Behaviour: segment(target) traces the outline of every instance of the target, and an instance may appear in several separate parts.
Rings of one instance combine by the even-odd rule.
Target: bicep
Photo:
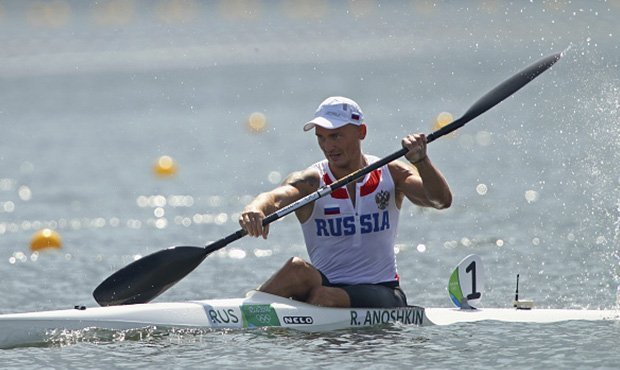
[[[319,185],[319,176],[317,171],[309,170],[302,171],[294,172],[288,176],[278,188],[274,189],[273,194],[278,202],[278,208],[283,207],[317,190]]]
[[[287,203],[283,203],[282,207],[292,203],[316,191],[320,185],[320,177],[318,170],[310,168],[303,171],[295,172],[290,175],[284,180],[283,184],[280,188],[285,193],[288,198]],[[297,218],[302,224],[311,216],[315,202],[311,202],[295,210]]]

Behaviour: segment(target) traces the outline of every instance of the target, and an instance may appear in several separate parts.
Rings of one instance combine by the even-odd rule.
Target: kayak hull
[[[155,303],[60,310],[0,315],[0,348],[41,342],[49,331],[56,329],[78,330],[92,327],[104,329],[134,329],[148,327],[175,328],[237,329],[265,327],[280,327],[311,332],[317,332],[351,328],[358,328],[398,322],[408,325],[425,325],[424,308],[415,306],[386,309],[352,309],[320,307],[260,292],[252,291],[245,298],[217,299],[176,303]]]
[[[332,308],[320,307],[252,290],[245,298],[217,299],[176,303],[156,303],[86,308],[0,315],[0,349],[42,342],[54,329],[76,330],[94,328],[122,330],[148,327],[175,328],[239,329],[265,327],[280,327],[309,332],[317,332],[355,328],[360,328],[392,323],[417,326],[444,325],[482,321],[520,322],[527,323],[547,323],[576,320],[619,320],[619,310],[580,310],[542,309],[522,310],[503,308],[468,310],[445,308],[426,308],[415,306],[396,308],[365,309],[359,308]]]

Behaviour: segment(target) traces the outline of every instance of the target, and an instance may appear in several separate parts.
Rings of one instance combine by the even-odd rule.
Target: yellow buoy
[[[58,249],[62,247],[62,244],[60,236],[57,232],[48,228],[44,228],[36,232],[32,237],[30,247],[31,251],[39,251],[45,249],[51,248]]]
[[[442,112],[438,114],[436,118],[433,126],[433,130],[437,130],[449,124],[454,121],[454,119],[451,113],[447,112]]]
[[[158,158],[158,159],[153,167],[153,172],[158,176],[163,177],[167,177],[174,176],[177,172],[177,165],[174,159],[169,156],[165,155]]]
[[[248,130],[254,133],[261,133],[265,131],[267,127],[267,120],[265,114],[258,112],[253,112],[248,118],[247,122],[247,126]]]

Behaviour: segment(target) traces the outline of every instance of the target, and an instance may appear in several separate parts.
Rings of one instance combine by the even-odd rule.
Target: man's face
[[[354,167],[359,166],[359,163],[353,163],[354,160],[359,161],[361,150],[361,141],[365,136],[365,126],[360,126],[349,124],[340,128],[334,129],[327,129],[319,126],[315,126],[315,133],[320,147],[329,163],[332,167],[341,168],[347,170]]]

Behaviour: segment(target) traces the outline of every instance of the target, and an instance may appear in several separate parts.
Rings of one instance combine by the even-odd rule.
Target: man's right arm
[[[274,189],[260,194],[247,205],[242,212],[239,218],[239,223],[243,229],[247,231],[250,236],[257,237],[262,236],[265,240],[269,232],[269,225],[263,226],[262,221],[268,215],[292,203],[317,190],[319,185],[319,175],[317,170],[313,169],[305,169],[307,170],[292,173],[285,179],[281,185]],[[312,210],[312,203],[297,210],[297,216],[301,221],[308,218]]]

